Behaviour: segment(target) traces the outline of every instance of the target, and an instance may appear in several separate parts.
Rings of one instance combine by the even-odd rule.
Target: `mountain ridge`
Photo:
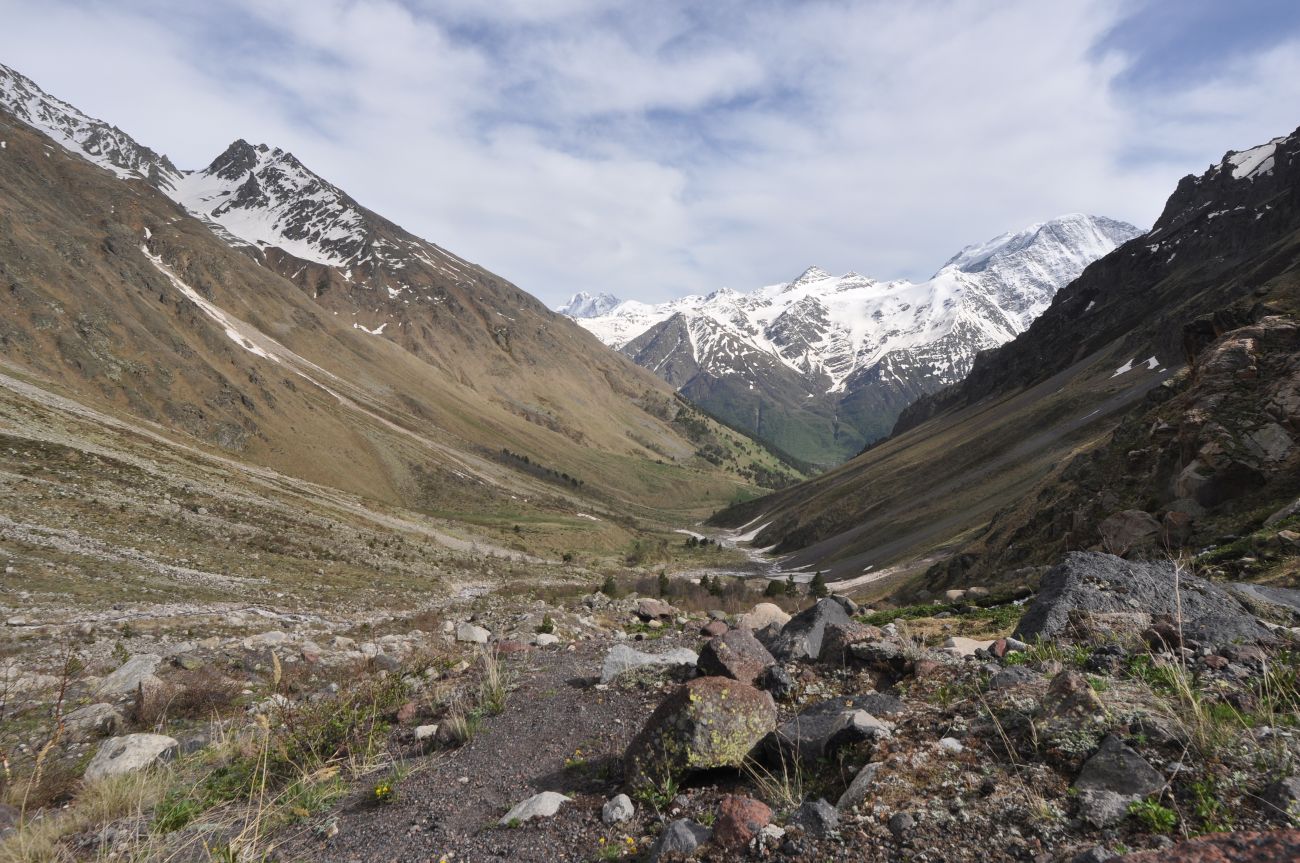
[[[1140,233],[1134,226],[1102,217],[1069,214],[963,248],[924,282],[880,281],[852,272],[837,277],[814,265],[789,282],[766,286],[747,294],[724,288],[704,296],[690,296],[654,305],[605,297],[599,304],[578,295],[560,308],[605,342],[672,383],[687,397],[781,449],[825,465],[844,459],[889,431],[902,408],[917,397],[962,379],[978,352],[1009,341],[1047,307],[1054,292],[1115,245]]]

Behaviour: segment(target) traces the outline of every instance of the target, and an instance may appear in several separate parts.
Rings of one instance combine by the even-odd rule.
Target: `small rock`
[[[636,668],[655,666],[695,666],[699,660],[698,654],[686,648],[677,648],[661,654],[653,654],[638,651],[624,644],[617,644],[608,651],[604,660],[600,679],[601,683],[608,684],[621,675]]]
[[[698,662],[698,667],[702,675],[724,676],[752,685],[767,669],[775,664],[775,660],[769,651],[748,630],[736,629],[712,639],[702,648]]]
[[[490,637],[491,633],[485,628],[467,622],[459,625],[456,629],[456,639],[458,642],[479,644],[486,644]]]
[[[837,810],[822,798],[815,801],[806,801],[794,812],[790,819],[790,823],[798,825],[808,833],[817,838],[825,838],[838,829],[839,819]]]
[[[558,643],[560,640],[559,636],[551,633],[538,633],[534,639],[537,646],[542,647],[550,646]]]
[[[1073,787],[1079,792],[1080,810],[1084,819],[1100,828],[1116,823],[1125,816],[1129,805],[1163,788],[1165,783],[1164,777],[1138,754],[1113,735],[1107,735],[1097,752],[1085,763]]]
[[[651,847],[647,860],[653,863],[665,858],[675,859],[689,857],[702,845],[710,841],[713,833],[710,829],[687,819],[680,819],[670,823]]]
[[[103,696],[119,696],[134,692],[145,678],[153,676],[163,660],[160,655],[154,654],[140,654],[131,657],[114,671],[100,681],[96,691]]]
[[[439,728],[439,724],[428,724],[417,726],[414,730],[414,737],[417,742],[423,742],[435,738]]]
[[[728,626],[724,621],[718,620],[711,620],[701,628],[701,635],[706,637],[713,638],[726,634],[729,630]]]
[[[1283,824],[1300,823],[1300,776],[1292,776],[1274,782],[1267,786],[1261,796],[1265,812],[1270,819]]]
[[[959,754],[964,751],[964,746],[960,741],[955,738],[949,737],[945,737],[939,740],[938,745],[940,749],[949,754],[954,755]]]
[[[763,602],[756,605],[748,612],[740,616],[736,622],[736,628],[754,631],[760,630],[775,623],[778,629],[786,624],[792,617],[778,606],[772,603]]]
[[[759,681],[759,687],[768,692],[778,701],[787,701],[794,697],[797,690],[797,685],[793,677],[783,666],[773,665],[766,670]]]
[[[992,640],[985,641],[961,637],[950,637],[944,643],[943,648],[957,656],[974,656],[977,650],[989,650],[993,644]]]
[[[620,793],[606,802],[602,808],[602,822],[607,825],[613,825],[630,820],[635,814],[635,806],[628,795]]]
[[[888,822],[888,828],[897,841],[902,841],[911,832],[915,825],[915,818],[910,814],[906,812],[899,812],[891,816]]]
[[[532,796],[514,806],[499,820],[499,825],[504,826],[524,823],[534,818],[551,817],[557,813],[561,805],[571,799],[567,796],[551,791],[546,791]]]
[[[85,739],[113,735],[123,724],[123,717],[111,704],[97,703],[83,707],[71,712],[64,717],[65,728],[73,739]]]
[[[635,612],[638,617],[647,622],[654,620],[671,620],[677,615],[677,609],[662,600],[650,598],[642,598],[637,601]]]
[[[837,811],[843,813],[858,805],[865,799],[875,778],[881,767],[880,763],[869,763],[860,770],[846,791],[841,795],[836,804]]]
[[[1009,666],[1000,670],[990,678],[988,686],[992,690],[1006,689],[1032,682],[1042,677],[1032,670],[1022,666]]]
[[[714,826],[714,841],[723,848],[736,849],[748,845],[753,839],[771,820],[772,812],[767,805],[751,797],[728,795],[722,798]]]
[[[106,740],[100,747],[86,768],[84,775],[85,781],[95,781],[106,777],[125,774],[144,769],[168,758],[174,753],[179,742],[171,737],[155,734],[131,734]]]

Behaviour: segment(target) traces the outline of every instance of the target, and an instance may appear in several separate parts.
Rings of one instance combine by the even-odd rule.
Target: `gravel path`
[[[599,809],[621,782],[621,755],[658,698],[658,693],[593,688],[608,643],[580,643],[574,651],[543,650],[505,663],[521,687],[511,692],[504,714],[484,720],[477,735],[465,746],[417,763],[419,768],[399,784],[397,801],[381,806],[359,798],[340,812],[338,835],[328,840],[301,838],[282,850],[284,859],[397,863],[447,860],[452,861],[588,861],[595,857],[601,835],[613,842],[625,841],[623,832],[603,826]],[[558,791],[574,798],[554,817],[507,829],[496,824],[511,806],[540,791]],[[638,643],[637,647],[657,652],[675,646],[666,639],[652,646]]]

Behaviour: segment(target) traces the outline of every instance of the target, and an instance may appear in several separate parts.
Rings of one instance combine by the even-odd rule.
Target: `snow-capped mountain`
[[[0,63],[0,103],[19,119],[36,128],[61,145],[125,179],[137,178],[146,180],[164,190],[172,189],[183,175],[167,158],[139,144],[115,126],[88,116],[75,107],[46,93],[30,79]]]
[[[625,301],[604,312],[577,297],[561,309],[607,344],[624,352],[721,416],[802,457],[822,462],[850,455],[867,442],[886,433],[902,407],[917,396],[963,379],[978,352],[1011,341],[1048,307],[1055,292],[1078,276],[1087,265],[1141,232],[1131,225],[1101,217],[1071,214],[964,248],[926,282],[880,281],[851,272],[839,277],[813,266],[791,282],[767,286],[746,294],[725,288],[705,296],[690,296],[655,305]]]
[[[592,294],[585,292],[578,292],[571,297],[569,302],[555,311],[573,318],[582,318],[595,317],[607,314],[622,302],[619,298],[607,293]]]

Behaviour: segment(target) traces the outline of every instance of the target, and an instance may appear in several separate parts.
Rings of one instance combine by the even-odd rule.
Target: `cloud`
[[[0,0],[2,59],[91,113],[105,117],[188,168],[202,166],[238,136],[283,146],[366,204],[415,232],[500,273],[551,304],[580,289],[651,300],[728,285],[742,290],[793,277],[809,264],[885,277],[925,277],[962,246],[1063,212],[1088,211],[1149,224],[1179,176],[1238,149],[1287,131],[1300,122],[1300,54],[1295,39],[1271,33],[1257,50],[1239,29],[1221,62],[1179,78],[1175,40],[1160,40],[1161,75],[1133,75],[1146,62],[1141,32],[1156,16],[1116,2],[1079,0],[1054,4],[1048,16],[1039,2],[748,2],[621,4],[599,0],[481,4],[464,0],[237,0],[192,6],[152,0],[50,0],[40,5]],[[1215,36],[1204,28],[1195,33],[1198,49]]]

